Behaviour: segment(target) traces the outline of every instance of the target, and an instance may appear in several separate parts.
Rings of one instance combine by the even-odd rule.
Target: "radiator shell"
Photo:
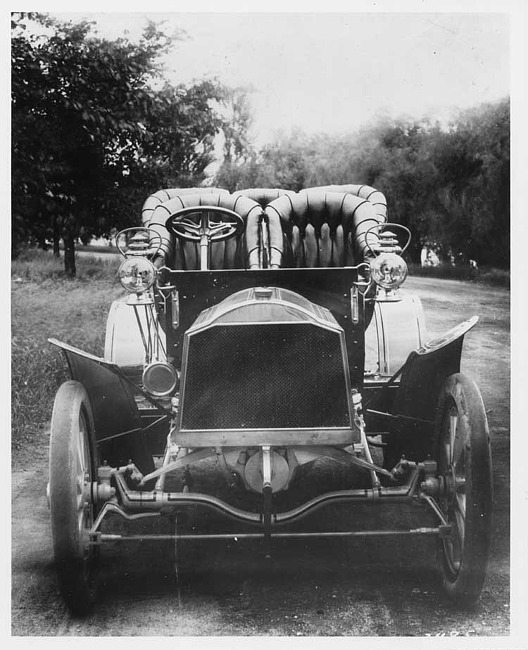
[[[351,434],[353,427],[350,399],[350,381],[344,332],[330,311],[287,289],[275,287],[243,289],[211,308],[204,310],[184,335],[179,423],[179,431],[196,433],[195,443],[199,444],[201,433],[209,441],[206,431],[231,432],[242,430],[258,431],[312,429],[334,429]],[[219,444],[226,441],[220,435]],[[290,440],[286,432],[284,441]]]

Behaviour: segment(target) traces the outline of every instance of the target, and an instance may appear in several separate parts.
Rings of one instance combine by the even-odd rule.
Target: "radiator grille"
[[[218,325],[190,335],[188,342],[185,385],[182,397],[182,429],[302,428],[307,427],[341,427],[350,426],[340,334],[308,323],[271,324]]]

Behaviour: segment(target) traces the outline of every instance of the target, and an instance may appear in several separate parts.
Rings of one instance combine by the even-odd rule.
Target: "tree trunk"
[[[63,235],[64,247],[64,260],[65,272],[66,276],[73,279],[76,275],[75,254],[75,246],[74,237],[72,233],[66,233],[66,231]]]
[[[53,255],[58,258],[60,257],[60,231],[57,216],[53,216]]]

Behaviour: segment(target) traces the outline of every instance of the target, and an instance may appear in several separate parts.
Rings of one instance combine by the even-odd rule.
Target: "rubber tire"
[[[96,549],[83,544],[81,527],[85,530],[90,526],[95,515],[94,506],[85,509],[81,519],[82,500],[79,501],[80,466],[85,469],[83,483],[95,481],[96,462],[94,424],[92,409],[86,391],[80,382],[68,381],[60,386],[54,402],[51,425],[49,495],[53,544],[59,588],[66,604],[73,615],[82,616],[88,613],[92,607],[96,596],[96,580],[98,553]],[[85,451],[83,461],[78,462],[81,441]]]
[[[463,540],[455,558],[450,550],[453,546],[448,539],[438,539],[438,558],[443,577],[443,588],[448,597],[456,604],[465,607],[472,607],[479,598],[485,581],[489,559],[492,531],[493,483],[490,438],[485,408],[478,388],[473,381],[458,373],[447,378],[440,395],[437,422],[437,458],[439,475],[447,475],[446,462],[447,453],[443,441],[453,428],[464,441],[463,446],[453,444],[453,455],[458,456],[461,451],[464,463],[459,475],[465,477],[464,497],[465,501],[465,515]],[[450,523],[454,523],[452,504],[457,494],[454,499],[446,497],[439,500],[441,508]],[[450,423],[450,414],[458,417]]]

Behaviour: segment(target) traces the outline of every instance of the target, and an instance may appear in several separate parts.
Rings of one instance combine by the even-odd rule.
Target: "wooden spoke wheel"
[[[95,599],[97,558],[98,554],[95,546],[90,544],[88,534],[96,513],[90,497],[90,489],[96,471],[93,416],[87,393],[80,382],[68,381],[59,388],[54,404],[51,427],[49,494],[54,554],[60,592],[73,615],[83,615],[89,611]]]
[[[443,483],[442,496],[439,500],[441,508],[451,528],[451,533],[439,540],[438,552],[443,578],[443,586],[449,597],[458,604],[471,607],[478,600],[485,580],[490,550],[493,491],[489,432],[485,410],[480,393],[476,385],[464,375],[454,374],[446,380],[440,396],[437,425],[437,451],[438,471]]]

